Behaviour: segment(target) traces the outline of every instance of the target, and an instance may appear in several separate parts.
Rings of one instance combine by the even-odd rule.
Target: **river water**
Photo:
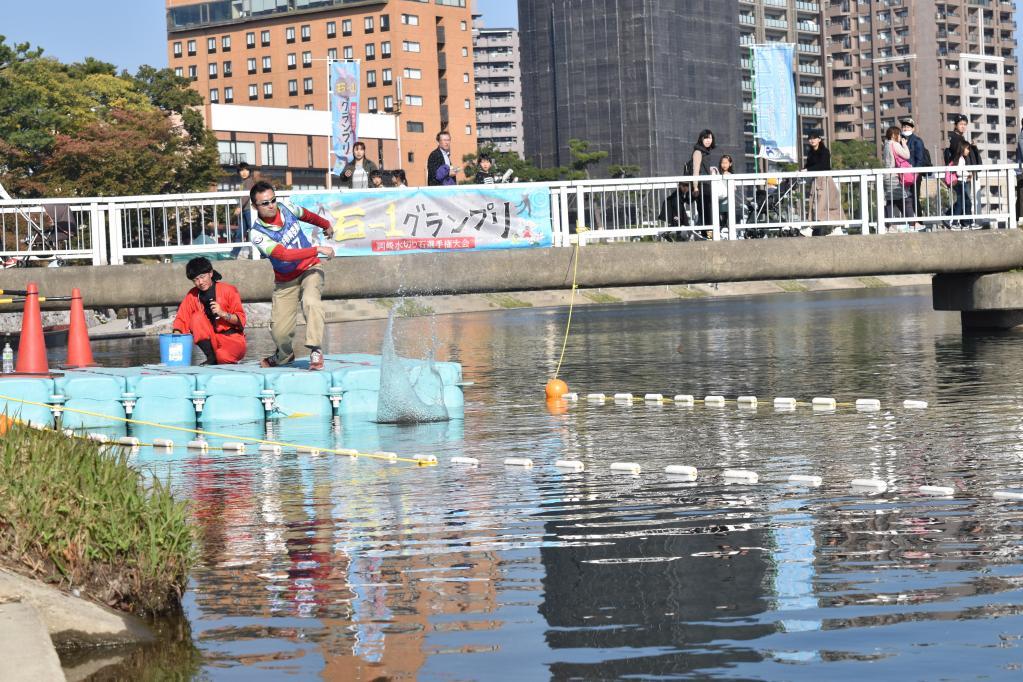
[[[587,307],[576,310],[561,375],[576,392],[759,395],[759,409],[574,403],[549,409],[541,397],[560,352],[566,310],[521,310],[397,321],[398,352],[423,358],[435,338],[439,359],[462,362],[467,382],[465,422],[338,429],[293,418],[276,425],[275,436],[290,442],[437,455],[441,466],[424,468],[326,456],[210,453],[159,455],[143,450],[137,460],[190,500],[202,533],[201,559],[184,602],[196,652],[135,659],[136,674],[158,665],[184,677],[219,680],[413,680],[678,679],[862,680],[1017,679],[1023,676],[1022,503],[994,499],[991,492],[1023,485],[1023,336],[962,336],[956,315],[932,312],[926,289],[898,289]],[[331,326],[330,352],[379,352],[385,321]],[[772,397],[880,398],[885,409],[775,412]],[[151,340],[97,343],[99,362],[130,364],[157,359]],[[761,477],[758,485],[724,485],[722,468],[752,469]],[[849,489],[851,478],[884,478],[890,491],[873,495]],[[696,465],[701,477],[691,484],[661,474],[666,464]],[[813,489],[786,483],[790,473],[822,475],[824,484]],[[915,490],[925,484],[954,486],[954,497],[925,497]],[[584,460],[586,472],[564,473],[549,466],[565,457]],[[617,460],[640,463],[640,476],[613,474],[608,466]],[[255,330],[250,356],[268,350],[268,332]],[[531,457],[533,469],[503,467],[505,457]],[[452,455],[479,458],[479,468],[449,465]],[[927,410],[903,410],[903,399],[927,400]]]

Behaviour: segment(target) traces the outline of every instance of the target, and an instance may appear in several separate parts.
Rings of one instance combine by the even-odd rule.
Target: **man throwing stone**
[[[250,231],[249,238],[253,245],[270,260],[274,270],[275,280],[271,314],[271,334],[277,348],[275,353],[261,361],[261,367],[276,367],[294,362],[293,338],[300,304],[306,321],[305,346],[310,349],[309,370],[323,369],[323,354],[321,348],[324,329],[324,317],[321,300],[324,278],[320,258],[332,259],[334,252],[330,247],[314,245],[299,224],[299,220],[321,228],[327,237],[332,236],[332,226],[324,218],[284,201],[278,201],[273,186],[261,180],[250,189],[250,199],[257,212],[257,217]]]

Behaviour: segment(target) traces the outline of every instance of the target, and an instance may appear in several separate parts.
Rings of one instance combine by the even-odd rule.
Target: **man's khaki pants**
[[[298,311],[300,304],[306,321],[306,330],[305,345],[309,348],[319,348],[322,342],[324,329],[324,315],[321,300],[321,294],[324,284],[324,271],[318,266],[314,266],[305,271],[302,275],[292,281],[276,283],[272,298],[271,321],[271,335],[277,347],[277,360],[282,363],[294,354],[293,341]]]

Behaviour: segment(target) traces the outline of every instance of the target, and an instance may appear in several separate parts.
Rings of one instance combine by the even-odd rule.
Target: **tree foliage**
[[[173,74],[172,70],[141,66],[134,77],[126,72],[117,75],[114,65],[92,58],[66,65],[25,43],[10,45],[0,35],[0,183],[21,196],[94,196],[207,190],[219,174],[216,140],[195,108],[202,105],[202,97],[188,87],[188,81]]]
[[[852,140],[848,141],[835,141],[831,147],[832,168],[836,170],[878,168],[882,165],[879,159],[874,142],[863,140]]]
[[[555,181],[567,179],[571,172],[566,167],[548,168],[538,168],[530,161],[524,160],[515,152],[501,152],[493,144],[484,144],[479,150],[478,154],[471,153],[464,155],[462,159],[466,170],[466,177],[471,180],[475,175],[478,167],[477,160],[479,156],[485,155],[490,157],[494,163],[494,172],[503,173],[508,169],[512,169],[514,177],[523,182]]]
[[[571,179],[590,179],[590,166],[598,163],[608,156],[608,152],[604,151],[590,151],[591,142],[574,138],[568,141],[569,151],[572,157],[571,167],[572,171],[572,175]]]

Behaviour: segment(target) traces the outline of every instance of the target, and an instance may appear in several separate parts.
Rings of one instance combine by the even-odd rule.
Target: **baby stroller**
[[[745,197],[740,203],[742,210],[741,223],[749,224],[782,223],[793,219],[797,213],[795,209],[797,198],[794,194],[795,190],[803,185],[805,180],[801,178],[785,178],[776,184],[769,183],[762,187],[745,187],[740,190]],[[754,228],[744,230],[744,238],[760,238],[780,236],[800,236],[800,231],[793,227],[783,227],[781,228]]]

